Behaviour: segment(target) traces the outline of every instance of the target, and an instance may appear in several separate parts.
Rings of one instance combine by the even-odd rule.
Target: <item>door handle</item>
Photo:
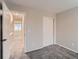
[[[3,39],[2,42],[7,40],[8,39]]]

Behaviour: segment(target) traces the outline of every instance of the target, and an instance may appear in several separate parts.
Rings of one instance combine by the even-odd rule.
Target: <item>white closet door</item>
[[[53,18],[51,17],[44,17],[43,20],[43,47],[50,45],[54,44],[53,43]]]

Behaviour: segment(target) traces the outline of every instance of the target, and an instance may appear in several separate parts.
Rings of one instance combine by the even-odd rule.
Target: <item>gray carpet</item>
[[[25,53],[31,58],[29,59],[78,59],[78,53],[76,53],[67,49],[62,47],[58,45],[51,45],[46,47],[45,47],[41,49],[29,52]],[[27,59],[27,58],[26,57],[26,59]]]

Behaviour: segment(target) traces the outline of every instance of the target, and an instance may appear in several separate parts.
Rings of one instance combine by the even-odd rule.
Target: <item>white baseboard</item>
[[[67,47],[60,44],[56,44],[58,45],[70,50],[76,53],[78,53],[78,52]]]

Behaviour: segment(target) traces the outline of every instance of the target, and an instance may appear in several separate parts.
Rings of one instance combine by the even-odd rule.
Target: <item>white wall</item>
[[[25,24],[27,26],[24,26],[28,28],[26,29],[25,33],[26,31],[26,37],[25,35],[26,39],[26,49],[29,51],[35,50],[41,48],[42,48],[43,43],[42,40],[42,15],[40,13],[30,10],[29,10],[26,17],[27,17],[27,20]]]
[[[11,10],[15,10],[23,12],[26,14],[25,17],[25,51],[30,51],[42,48],[43,46],[44,48],[43,41],[43,18],[44,16],[49,17],[53,17],[51,18],[56,17],[54,16],[50,13],[49,13],[42,11],[29,8],[26,8],[19,5],[19,6],[15,4],[16,5],[12,4],[9,5],[9,3],[7,4],[8,6]],[[52,29],[52,31],[53,31],[53,30]],[[52,40],[53,42],[53,39]]]
[[[67,48],[76,52],[78,52],[78,36],[77,38],[78,34],[78,30],[76,29],[78,29],[77,24],[78,26],[78,13],[77,15],[78,12],[77,7],[75,8],[73,8],[69,10],[62,12],[56,15],[56,43],[65,47],[66,48]]]

